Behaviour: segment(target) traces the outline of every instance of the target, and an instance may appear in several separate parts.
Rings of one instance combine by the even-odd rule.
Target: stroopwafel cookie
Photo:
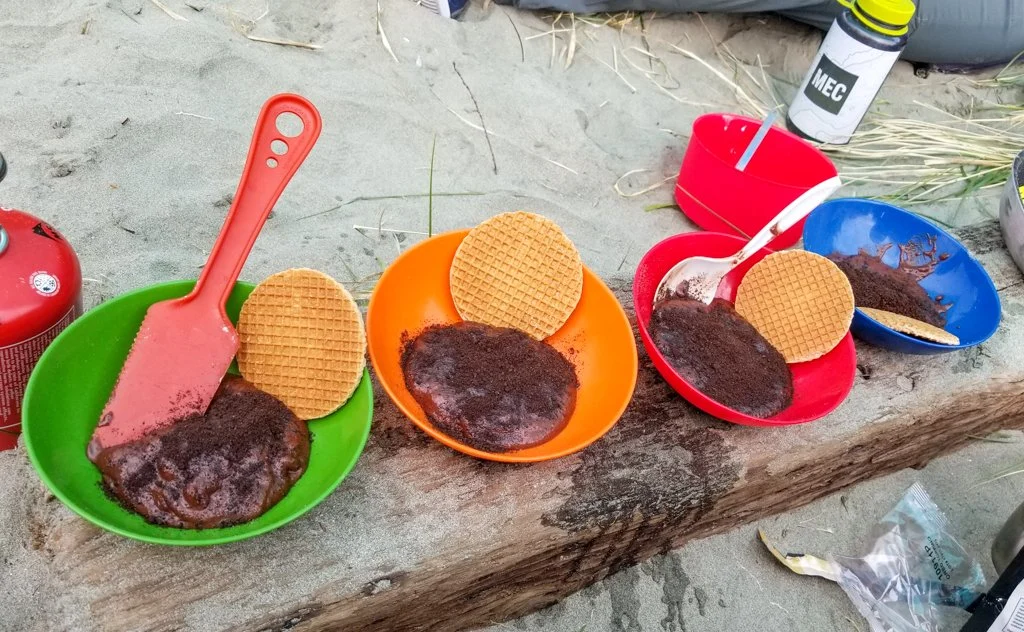
[[[824,257],[807,251],[791,250],[768,255],[749,270],[740,283],[735,302],[736,311],[749,322],[791,363],[813,360],[832,350],[848,332],[854,311],[854,296],[848,279],[836,264]]]
[[[574,245],[555,223],[537,214],[518,211],[498,215],[482,223],[469,233],[458,248],[450,271],[450,288],[456,308],[463,319],[495,326],[517,328],[542,341],[561,328],[575,309],[582,294],[583,268],[580,256]]]
[[[363,375],[367,342],[361,315],[354,300],[344,287],[326,274],[310,269],[291,269],[273,275],[258,285],[243,304],[237,327],[240,338],[238,365],[243,376],[257,387],[277,397],[302,419],[315,419],[335,411],[347,401],[358,385]]]

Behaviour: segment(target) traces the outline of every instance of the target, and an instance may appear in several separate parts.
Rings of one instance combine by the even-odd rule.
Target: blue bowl
[[[879,246],[888,243],[903,244],[915,238],[933,235],[937,238],[938,253],[948,254],[949,258],[938,265],[934,272],[920,282],[931,298],[942,295],[944,304],[952,305],[946,313],[947,324],[945,329],[959,337],[960,345],[944,345],[915,338],[886,327],[857,309],[851,327],[854,335],[874,345],[908,354],[937,354],[979,345],[994,334],[1000,322],[1001,308],[996,288],[982,266],[963,246],[944,230],[908,211],[885,203],[862,199],[849,198],[829,201],[818,207],[807,219],[803,235],[805,249],[824,256],[834,254],[853,255],[862,249],[873,254]],[[894,268],[899,262],[898,248],[892,247],[882,259]]]

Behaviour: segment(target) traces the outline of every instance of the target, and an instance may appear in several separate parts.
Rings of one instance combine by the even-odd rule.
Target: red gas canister
[[[0,450],[7,450],[15,446],[20,429],[22,397],[30,374],[43,351],[82,311],[81,294],[82,280],[79,262],[71,246],[52,226],[24,212],[0,207]]]

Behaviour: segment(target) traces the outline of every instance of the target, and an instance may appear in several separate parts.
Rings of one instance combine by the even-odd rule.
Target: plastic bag
[[[840,568],[838,582],[875,632],[936,632],[958,629],[969,617],[964,611],[987,586],[981,567],[948,531],[948,520],[918,483],[910,488],[900,503],[879,522],[873,531],[875,538],[873,548],[860,558],[834,556],[834,560]]]
[[[986,585],[982,568],[948,531],[948,520],[931,500],[920,484],[916,482],[901,500],[873,529],[873,547],[861,557],[830,556],[826,559],[800,554],[782,554],[769,543],[764,533],[760,531],[761,540],[778,560],[796,573],[823,577],[839,584],[869,624],[873,632],[951,632],[959,629],[969,617],[965,609],[979,598]]]

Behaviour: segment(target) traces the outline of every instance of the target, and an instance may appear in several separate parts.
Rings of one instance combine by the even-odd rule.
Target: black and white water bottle
[[[834,21],[788,111],[787,125],[791,131],[810,139],[832,144],[847,144],[860,123],[908,41],[908,27],[916,8],[912,0],[839,0],[846,8]]]

